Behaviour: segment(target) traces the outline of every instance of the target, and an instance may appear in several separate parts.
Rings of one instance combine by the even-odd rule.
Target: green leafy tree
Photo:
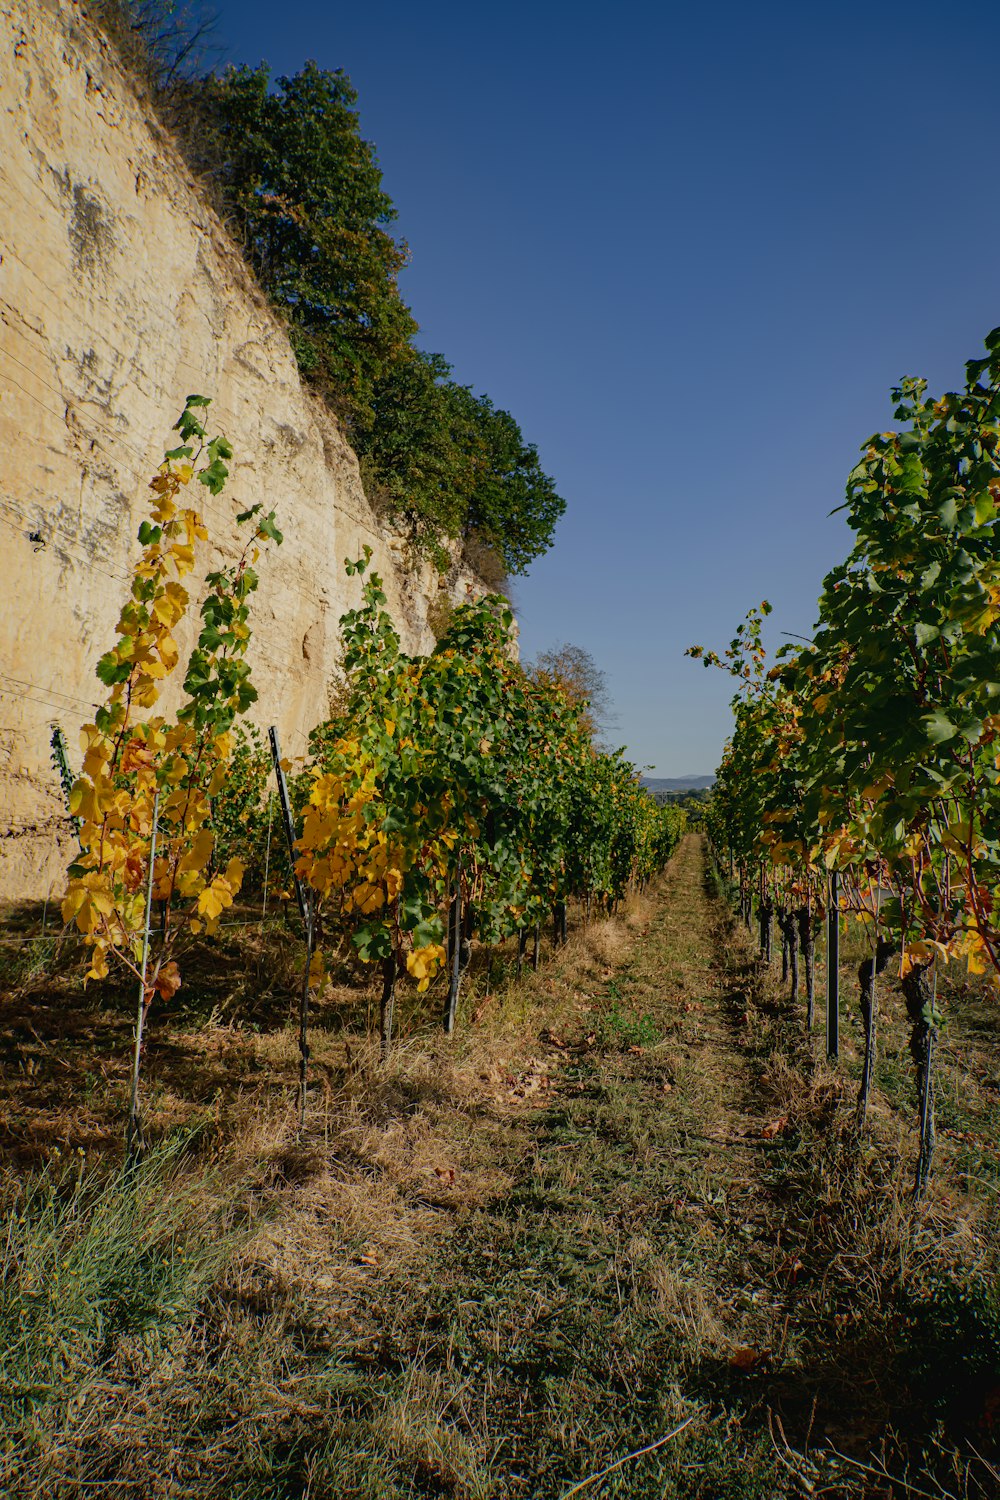
[[[190,118],[184,133],[194,163],[214,184],[264,290],[286,318],[300,369],[334,409],[358,453],[371,496],[394,522],[410,527],[415,542],[447,566],[446,540],[470,537],[499,557],[506,572],[521,572],[548,547],[565,504],[511,415],[453,379],[446,359],[416,349],[417,322],[400,295],[397,277],[407,258],[406,246],[391,234],[397,211],[385,191],[373,146],[361,137],[355,91],[346,75],[310,64],[273,84],[267,66],[235,68],[191,86]]]
[[[406,259],[406,249],[388,231],[397,214],[385,191],[373,146],[361,137],[355,106],[357,95],[345,73],[325,71],[310,61],[298,74],[279,78],[273,89],[267,66],[235,68],[203,85],[214,131],[215,176],[239,225],[246,252],[267,293],[287,313],[299,362],[339,410],[351,434],[366,431],[372,424],[374,387],[381,373],[406,356],[417,325],[399,294],[396,278]]]
[[[526,443],[517,423],[508,412],[495,408],[487,396],[476,397],[459,386],[454,399],[470,405],[476,440],[476,478],[463,529],[478,534],[497,549],[510,573],[523,573],[531,562],[550,547],[555,526],[565,509],[565,501],[557,494],[553,479],[543,472],[535,445]]]

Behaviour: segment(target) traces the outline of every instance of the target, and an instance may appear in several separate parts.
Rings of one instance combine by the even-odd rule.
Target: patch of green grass
[[[930,1413],[971,1434],[993,1422],[995,1405],[1000,1386],[1000,1292],[994,1283],[979,1276],[937,1275],[909,1291],[906,1300],[906,1324],[900,1352],[901,1374],[912,1391],[919,1396]]]
[[[23,1184],[8,1206],[6,1236],[0,1252],[0,1427],[15,1448],[0,1460],[0,1482],[16,1475],[19,1464],[44,1451],[47,1434],[60,1427],[125,1339],[156,1347],[193,1314],[198,1302],[233,1253],[238,1235],[225,1227],[225,1206],[205,1175],[182,1171],[183,1139],[157,1148],[133,1174],[98,1177],[87,1173],[83,1156],[62,1160]]]
[[[648,1013],[639,1013],[625,1005],[622,993],[614,981],[609,981],[607,988],[611,1004],[610,1009],[602,1013],[598,1022],[598,1037],[605,1047],[625,1050],[634,1046],[648,1047],[656,1044],[661,1038],[660,1031],[652,1015]]]
[[[18,938],[8,942],[0,942],[0,989],[17,990],[43,977],[51,971],[57,950],[57,938]]]

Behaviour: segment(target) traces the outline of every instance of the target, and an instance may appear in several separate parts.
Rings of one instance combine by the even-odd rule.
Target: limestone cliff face
[[[259,500],[276,509],[286,542],[262,562],[250,661],[260,695],[255,722],[278,724],[287,754],[302,753],[309,728],[323,717],[339,658],[338,616],[359,600],[359,583],[344,576],[343,561],[370,545],[408,651],[432,647],[427,611],[442,598],[435,569],[409,564],[403,541],[380,526],[366,499],[354,455],[331,417],[301,384],[286,335],[178,155],[74,0],[0,0],[0,723],[0,900],[58,892],[69,850],[62,797],[49,762],[50,723],[60,721],[75,755],[77,734],[103,691],[94,676],[95,660],[110,644],[138,549],[136,530],[147,509],[148,485],[189,391],[213,397],[210,426],[228,435],[236,454],[225,496],[202,495],[210,533],[225,557],[234,512]],[[450,579],[450,594],[462,597],[475,580],[458,575]]]

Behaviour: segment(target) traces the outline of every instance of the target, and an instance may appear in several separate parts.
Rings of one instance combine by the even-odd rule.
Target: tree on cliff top
[[[493,552],[504,572],[521,572],[549,546],[564,503],[512,416],[453,380],[446,359],[415,348],[416,322],[400,294],[397,277],[407,258],[406,246],[389,233],[397,212],[384,190],[374,148],[361,137],[355,90],[344,73],[324,71],[310,61],[299,74],[272,82],[266,65],[230,69],[222,77],[206,76],[197,87],[197,165],[211,175],[264,289],[285,314],[300,368],[338,414],[361,460],[365,483],[385,514],[410,526],[414,540],[446,562],[441,539],[464,537]]]
[[[414,351],[387,371],[376,385],[372,427],[355,435],[364,477],[390,514],[409,517],[417,530],[429,536],[442,529],[449,535],[476,539],[478,546],[491,548],[507,573],[519,573],[550,546],[553,529],[565,506],[550,477],[543,472],[535,446],[526,443],[514,417],[450,378],[450,367],[443,357]]]
[[[384,190],[374,150],[360,135],[355,91],[344,73],[324,71],[311,62],[295,77],[282,77],[272,91],[267,67],[233,69],[207,83],[221,147],[217,178],[240,227],[247,256],[272,299],[287,311],[300,364],[341,413],[350,434],[371,428],[375,385],[381,373],[407,356],[417,324],[398,291],[397,276],[406,259],[406,248],[387,232],[397,213]]]
[[[397,213],[384,189],[374,147],[361,137],[356,92],[344,71],[326,71],[310,61],[298,74],[272,82],[268,66],[229,68],[222,76],[206,70],[206,49],[217,17],[204,0],[93,0],[89,13],[112,39],[128,69],[150,87],[165,122],[178,134],[192,168],[215,189],[217,205],[233,227],[265,292],[285,316],[300,370],[336,413],[358,454],[369,493],[389,519],[409,527],[413,541],[447,568],[452,560],[442,541],[462,537],[467,561],[496,587],[548,549],[565,504],[512,416],[451,378],[451,367],[441,355],[424,353],[414,346],[418,325],[399,292],[398,279],[408,249],[390,233]]]

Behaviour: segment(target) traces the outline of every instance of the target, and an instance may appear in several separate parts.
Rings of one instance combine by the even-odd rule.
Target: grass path
[[[706,878],[704,841],[689,834],[661,879],[618,920],[595,923],[487,1004],[479,992],[453,1042],[414,1016],[387,1066],[361,1028],[317,1007],[308,1136],[299,1143],[284,1105],[293,1030],[232,1031],[218,1041],[247,1087],[219,1153],[235,1185],[231,1201],[192,1165],[175,1187],[236,1235],[191,1272],[192,1301],[152,1339],[102,1336],[94,1358],[66,1354],[63,1384],[34,1409],[16,1408],[17,1436],[0,1449],[0,1491],[14,1500],[112,1493],[142,1500],[568,1500],[788,1500],[801,1496],[982,1500],[996,1493],[992,1344],[1000,1323],[985,1292],[923,1324],[923,1348],[906,1343],[909,1290],[966,1262],[986,1266],[989,1243],[943,1174],[920,1221],[909,1216],[899,1125],[883,1094],[862,1147],[850,1135],[851,1068],[830,1073],[804,1035],[804,1005],[784,1002]],[[952,1439],[934,1438],[944,1370],[975,1444],[992,1444],[976,1478]],[[134,1225],[122,1200],[120,1262],[130,1276]],[[945,1080],[949,1097],[970,1094],[965,1076]],[[109,1282],[101,1319],[123,1300]],[[917,1487],[879,1476],[883,1460]]]
[[[785,1474],[760,1436],[742,1437],[734,1386],[749,1380],[780,1334],[781,1297],[773,1295],[773,1248],[757,1241],[762,1216],[759,1163],[766,1124],[736,1030],[746,998],[734,990],[729,923],[705,888],[703,843],[689,836],[660,884],[644,903],[618,963],[561,977],[571,996],[560,1022],[542,1030],[551,1102],[510,1122],[506,1149],[511,1189],[460,1216],[411,1302],[389,1278],[379,1305],[389,1320],[379,1351],[380,1368],[394,1381],[402,1424],[414,1373],[447,1396],[448,1418],[457,1436],[436,1473],[441,1492],[553,1498],[694,1417],[681,1437],[591,1486],[590,1495],[776,1496],[784,1492]]]

